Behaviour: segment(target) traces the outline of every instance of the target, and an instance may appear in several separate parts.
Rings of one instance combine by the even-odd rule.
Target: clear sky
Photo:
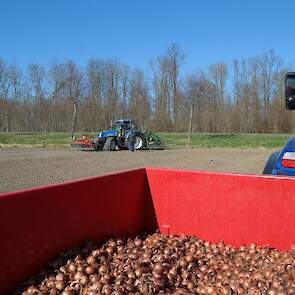
[[[222,60],[230,62],[235,58],[250,57],[272,49],[286,61],[295,61],[295,36],[294,32],[295,6],[294,0],[184,0],[137,0],[107,0],[103,1],[95,0],[0,0],[0,57],[9,62],[17,62],[21,65],[36,62],[46,65],[53,59],[61,60],[68,57],[83,65],[90,57],[107,58],[114,58],[133,67],[148,68],[150,60],[163,53],[166,47],[173,42],[177,42],[186,54],[187,59],[185,70],[192,70],[199,67],[205,67],[210,64]]]

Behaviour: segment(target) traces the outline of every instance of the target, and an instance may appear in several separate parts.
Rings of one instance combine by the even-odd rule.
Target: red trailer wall
[[[90,239],[97,241],[102,241],[111,236],[117,236],[137,233],[147,229],[155,229],[156,226],[151,199],[146,177],[145,168],[131,171],[59,184],[0,195],[0,294],[6,294],[29,276],[40,271],[41,264],[46,263],[60,252]]]
[[[89,239],[102,241],[110,236],[131,234],[156,228],[158,223],[161,232],[193,234],[213,242],[223,241],[237,246],[254,242],[258,244],[276,247],[282,250],[289,249],[295,242],[295,178],[252,175],[245,175],[164,169],[148,168],[118,173],[0,195],[0,294],[6,294],[29,276],[39,271],[40,267],[62,251]]]
[[[295,178],[254,175],[245,175],[207,172],[203,171],[185,171],[147,168],[147,174],[158,224],[162,232],[194,234],[202,239],[214,242],[222,241],[237,246],[244,244],[256,243],[256,244],[275,247],[282,250],[289,249],[295,244]]]

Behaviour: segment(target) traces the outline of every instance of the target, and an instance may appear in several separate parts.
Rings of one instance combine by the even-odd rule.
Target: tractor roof
[[[118,120],[113,121],[116,122],[125,122],[123,123],[128,122],[132,122],[135,120],[131,119],[120,119]]]

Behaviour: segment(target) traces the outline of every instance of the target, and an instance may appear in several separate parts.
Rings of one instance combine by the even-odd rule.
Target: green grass
[[[159,133],[160,136],[168,146],[180,147],[189,146],[194,148],[211,147],[239,148],[260,147],[271,148],[280,147],[284,145],[288,138],[292,136],[291,134],[212,134],[196,133],[192,134],[192,145],[187,145],[187,133]]]
[[[0,145],[13,145],[20,146],[18,145],[41,146],[60,146],[69,145],[71,141],[71,134],[69,133],[58,132],[54,133],[16,133],[12,132],[10,133],[6,133],[2,132],[1,134],[0,132]],[[81,134],[77,134],[76,136],[78,135],[79,136]]]
[[[187,145],[187,133],[159,133],[167,148],[174,148],[191,147],[196,148],[219,147],[232,148],[236,147],[238,148],[257,147],[274,148],[283,146],[288,138],[292,136],[291,134],[214,134],[194,133],[192,136],[192,145]],[[3,131],[0,135],[0,146],[69,146],[71,139],[70,133],[56,132],[58,133],[5,133]],[[83,133],[77,133],[76,137],[81,135]]]

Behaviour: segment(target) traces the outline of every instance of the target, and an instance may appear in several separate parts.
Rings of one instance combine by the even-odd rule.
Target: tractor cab
[[[285,78],[285,94],[286,108],[290,110],[294,110],[295,108],[295,72],[287,72]]]
[[[115,130],[123,129],[127,131],[127,130],[131,130],[135,129],[135,124],[134,120],[128,119],[123,119],[121,120],[117,120],[112,123],[112,129]]]

